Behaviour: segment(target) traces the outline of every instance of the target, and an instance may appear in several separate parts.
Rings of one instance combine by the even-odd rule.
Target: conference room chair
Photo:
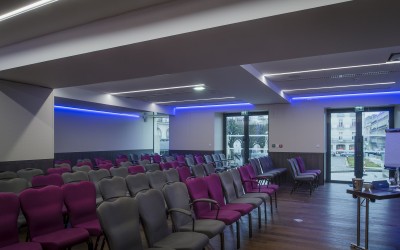
[[[2,171],[4,172],[0,172],[0,180],[9,179],[17,178],[18,176],[16,172],[10,171]]]
[[[271,157],[269,156],[264,156],[259,158],[260,163],[263,170],[263,172],[268,172],[268,171],[279,174],[277,176],[278,182],[279,184],[282,180],[287,171],[287,168],[283,167],[276,167],[273,162]]]
[[[186,182],[186,180],[192,177],[189,167],[185,166],[182,166],[178,168],[177,169],[179,176],[179,178],[181,182]]]
[[[78,172],[70,173],[63,173],[61,176],[65,184],[73,182],[88,181],[89,181],[88,173],[81,171],[76,171]]]
[[[321,174],[322,173],[321,170],[317,169],[307,169],[303,158],[299,156],[295,157],[295,158],[300,171],[300,173],[312,174],[316,174],[317,176],[317,184]]]
[[[145,173],[139,173],[138,174],[132,175],[127,176],[125,179],[127,187],[131,197],[135,197],[137,193],[141,192],[142,191],[150,189],[150,186],[149,181]]]
[[[146,153],[147,154],[141,154],[140,160],[142,161],[145,160],[149,161],[150,164],[152,162],[152,158],[151,155]]]
[[[109,178],[105,178],[99,181],[98,186],[99,184],[99,190],[101,194],[103,201],[112,200],[121,197],[129,196],[129,192],[124,178],[116,176]]]
[[[127,155],[118,155],[115,160],[116,164],[117,167],[122,166],[122,163],[127,162],[129,162],[129,159]]]
[[[110,178],[111,176],[109,171],[105,169],[101,169],[97,170],[92,170],[88,172],[89,181],[95,184],[96,192],[96,204],[98,204],[102,202],[103,201],[99,188],[99,181],[103,179],[104,178]]]
[[[194,157],[196,165],[197,164],[204,164],[205,162],[204,158],[202,157],[204,156],[199,155],[195,155]]]
[[[228,159],[225,155],[224,153],[219,153],[218,155],[222,162],[224,166],[228,167],[229,168],[236,167],[239,165],[233,160],[235,159]]]
[[[269,171],[263,172],[263,168],[261,167],[261,163],[259,159],[257,158],[251,158],[249,162],[252,167],[254,172],[259,180],[264,180],[264,182],[266,182],[270,180],[274,180],[278,177],[279,173],[280,172],[274,171]]]
[[[0,192],[0,240],[0,249],[11,250],[41,250],[42,248],[40,244],[35,242],[19,242],[18,222],[18,217],[20,213],[20,203],[19,199],[17,195],[12,193],[4,193]]]
[[[197,164],[193,166],[192,167],[191,169],[193,174],[195,177],[203,177],[207,176],[207,175],[204,168],[203,164]]]
[[[172,161],[170,162],[169,162],[173,168],[177,169],[177,168],[181,166],[178,161]]]
[[[210,155],[204,155],[204,158],[207,164],[213,164],[215,166],[216,172],[224,171],[225,170],[222,166],[221,162],[216,162],[214,161],[212,156]]]
[[[265,193],[269,196],[270,200],[271,216],[273,213],[273,197],[276,193],[275,189],[268,188],[259,184],[257,180],[251,179],[250,174],[249,176],[248,170],[246,166],[241,166],[243,167],[238,168],[243,185],[246,194],[247,193]]]
[[[152,189],[139,193],[135,196],[138,202],[140,216],[147,242],[149,247],[163,247],[177,249],[203,250],[208,245],[209,241],[208,237],[203,234],[195,232],[176,232],[172,233],[168,226],[165,210],[161,209],[164,205],[165,202],[161,191],[155,189]]]
[[[308,184],[309,188],[309,194],[311,195],[315,188],[316,176],[312,174],[300,174],[298,170],[296,168],[294,161],[296,161],[295,159],[291,158],[292,159],[288,159],[290,172],[293,180],[293,186],[291,192],[291,194],[297,190],[301,185],[305,183]]]
[[[161,162],[160,164],[159,162],[160,169],[163,170],[167,170],[174,167],[172,165],[170,162]]]
[[[179,174],[177,170],[177,169],[172,168],[164,171],[163,171],[166,177],[168,183],[169,182],[178,182],[180,181]]]
[[[82,165],[80,166],[76,166],[72,167],[72,170],[73,172],[82,171],[87,173],[93,169],[88,165]]]
[[[113,201],[101,203],[97,209],[97,214],[110,250],[144,250],[140,234],[138,202],[134,199],[129,197],[122,197]],[[147,248],[150,250],[169,250],[173,248]]]
[[[270,183],[271,179],[262,175],[257,175],[255,172],[253,167],[249,164],[248,164],[244,166],[246,168],[251,179],[256,180],[258,181],[258,185],[275,190],[276,192],[279,188],[279,185]]]
[[[130,161],[134,164],[138,164],[139,160],[139,156],[136,154],[129,154]]]
[[[92,249],[92,246],[89,234],[85,229],[79,228],[65,228],[64,225],[62,212],[63,200],[63,194],[60,187],[52,186],[48,186],[38,189],[26,189],[19,195],[22,210],[27,220],[30,241],[40,243],[44,249],[53,250],[62,250],[84,242],[88,243],[88,249]]]
[[[183,155],[176,155],[176,160],[179,164],[180,166],[184,166],[188,165],[186,163],[185,156]]]
[[[60,187],[64,184],[63,180],[61,176],[57,174],[50,174],[52,175],[40,176],[34,176],[32,179],[32,187],[42,187],[50,185],[52,185]]]
[[[192,178],[188,179],[186,183],[196,217],[196,219],[213,219],[222,221],[226,225],[232,225],[234,222],[236,225],[236,236],[237,248],[240,249],[240,225],[239,220],[241,217],[241,213],[236,211],[226,210],[220,210],[218,202],[210,198],[209,193],[208,186],[204,178]]]
[[[203,166],[206,173],[208,175],[215,173],[217,173],[218,172],[214,165],[215,164],[209,163],[204,163]]]
[[[176,161],[175,157],[173,156],[164,156],[164,158],[165,162],[169,162]]]
[[[184,164],[190,168],[192,168],[195,164],[193,156],[189,157],[185,156],[185,163],[187,164]]]
[[[168,211],[170,214],[174,229],[174,231],[181,232],[196,232],[204,234],[210,239],[220,234],[221,249],[224,249],[224,232],[225,225],[222,221],[207,219],[197,220],[193,218],[190,201],[190,197],[187,188],[185,184],[181,182],[177,182],[175,183],[170,183],[164,186],[163,191],[164,197],[167,203]]]
[[[125,162],[121,162],[119,166],[119,167],[123,167],[127,168],[131,166],[135,166],[134,165],[131,161],[123,161]]]
[[[149,164],[145,164],[143,165],[146,171],[147,172],[156,171],[160,170],[160,165],[157,163],[147,163]],[[142,165],[141,163],[140,165]]]
[[[267,201],[268,199],[272,200],[268,194],[262,192],[258,193],[246,193],[244,189],[240,174],[238,168],[234,168],[230,170],[229,170],[232,176],[233,180],[233,182],[237,196],[241,198],[261,198],[264,204],[264,214],[265,222],[267,222]]]
[[[96,212],[96,190],[94,184],[90,182],[86,181],[85,182],[73,183],[66,184],[62,187],[64,202],[67,208],[69,218],[69,222],[73,228],[81,228],[87,230],[89,235],[96,238],[94,249],[97,249],[100,239],[103,234]]]
[[[159,154],[155,153],[152,158],[153,158],[153,162],[156,163],[160,164],[162,162],[162,158]]]
[[[18,195],[23,191],[29,188],[29,185],[27,180],[22,178],[14,178],[12,179],[8,179],[0,180],[0,193],[6,192],[9,193],[13,193]],[[26,221],[25,217],[22,212],[20,212],[18,218],[18,227],[22,227],[22,226],[26,225]]]
[[[112,167],[110,170],[111,175],[114,176],[118,176],[124,178],[129,175],[129,172],[127,167],[123,167],[121,166],[119,167]]]
[[[229,202],[224,196],[222,184],[220,178],[218,174],[213,174],[204,178],[204,179],[208,185],[210,198],[217,201],[218,205],[221,210],[227,210],[240,212],[242,216],[248,215],[249,238],[253,237],[252,236],[252,216],[251,212],[252,212],[254,208],[257,208],[257,206],[252,206],[254,205],[248,202],[254,202],[250,199],[246,199],[244,203],[239,201],[244,201],[244,199],[236,199]],[[261,227],[260,223],[258,227]]]
[[[71,167],[72,165],[70,160],[64,160],[62,161],[56,161],[54,165],[55,168],[68,168],[71,172]]]
[[[71,172],[71,168],[65,167],[59,167],[57,168],[48,168],[46,171],[48,175],[53,174],[57,174],[61,176],[64,173]]]
[[[154,189],[161,191],[164,185],[168,182],[166,177],[163,171],[157,170],[158,171],[148,172],[147,171],[146,175],[149,181],[150,187]]]
[[[44,175],[44,174],[43,170],[35,168],[24,168],[26,169],[21,169],[17,171],[17,174],[19,178],[23,178],[27,180],[29,185],[30,187],[31,185],[31,181],[34,175],[35,176],[40,175]]]
[[[129,174],[145,173],[146,172],[144,167],[140,165],[137,165],[133,166],[129,166],[128,169]]]
[[[91,160],[87,158],[83,159],[78,159],[77,162],[76,166],[85,166],[83,165],[90,166],[92,170],[93,168],[93,164]]]

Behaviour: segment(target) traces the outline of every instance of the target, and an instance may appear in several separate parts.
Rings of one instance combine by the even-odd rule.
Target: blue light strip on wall
[[[325,99],[333,98],[348,97],[359,97],[370,96],[389,95],[400,94],[400,91],[390,91],[388,92],[381,92],[363,93],[344,94],[331,95],[315,96],[296,97],[290,99],[295,101],[298,100],[306,100]]]
[[[200,109],[213,108],[217,108],[234,107],[251,107],[254,105],[250,103],[231,103],[229,104],[225,104],[207,105],[187,106],[175,107],[175,110],[179,110],[196,109]]]
[[[55,105],[54,108],[57,109],[74,111],[81,112],[94,113],[99,114],[112,115],[119,116],[136,118],[140,118],[140,116],[139,115],[123,113],[119,113],[103,111],[87,109],[79,108],[64,106]]]

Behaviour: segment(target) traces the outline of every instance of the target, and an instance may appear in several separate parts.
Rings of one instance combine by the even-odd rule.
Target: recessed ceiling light
[[[197,91],[201,91],[205,89],[205,87],[203,86],[199,86],[192,88]]]
[[[59,0],[41,0],[25,6],[15,10],[11,11],[0,16],[0,21],[2,21],[16,16],[27,12],[44,6],[48,4],[55,2]]]
[[[160,102],[153,102],[156,104],[164,104],[169,103],[186,102],[190,102],[201,101],[214,100],[231,99],[236,98],[234,97],[220,97],[218,98],[213,98],[201,99],[185,100],[170,101]]]
[[[361,97],[365,96],[384,95],[389,95],[400,94],[400,91],[390,91],[386,92],[378,92],[360,93],[341,94],[333,95],[325,95],[313,96],[295,97],[291,98],[291,100],[305,100],[324,99],[332,98],[345,97],[353,97],[357,96]]]
[[[209,105],[205,105],[187,106],[175,107],[175,110],[194,109],[198,109],[213,108],[236,107],[246,107],[253,106],[253,104],[249,103],[231,103],[229,104],[223,104]]]
[[[325,68],[311,70],[297,71],[288,72],[280,73],[273,73],[269,74],[269,73],[263,75],[264,77],[268,77],[285,75],[298,74],[305,73],[318,72],[323,71],[327,71],[343,69],[358,68],[365,67],[378,66],[383,65],[400,63],[400,61],[390,61],[388,62],[372,64],[356,65],[339,67]]]
[[[139,115],[124,113],[120,113],[104,111],[88,109],[72,107],[56,105],[55,104],[54,108],[57,109],[73,111],[90,113],[103,114],[107,115],[122,116],[127,117],[140,118],[140,116]]]
[[[121,94],[134,93],[146,92],[159,91],[166,90],[177,89],[186,88],[203,87],[203,89],[205,85],[203,84],[197,84],[193,85],[178,86],[172,87],[160,88],[150,89],[138,90],[130,91],[118,92],[110,93],[108,94],[115,95]]]
[[[295,89],[285,89],[281,91],[283,92],[289,92],[302,91],[311,90],[328,89],[342,88],[355,87],[367,86],[380,85],[387,85],[394,84],[397,82],[385,82],[381,83],[375,83],[367,84],[349,85],[334,86],[320,87],[309,88]]]

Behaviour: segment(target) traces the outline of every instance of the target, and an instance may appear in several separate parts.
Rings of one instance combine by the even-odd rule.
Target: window
[[[153,122],[154,130],[154,134],[153,149],[155,153],[162,154],[168,153],[169,149],[169,116],[158,115],[154,117]]]

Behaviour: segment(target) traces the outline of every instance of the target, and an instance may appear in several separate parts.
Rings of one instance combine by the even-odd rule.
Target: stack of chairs
[[[304,184],[308,184],[309,190],[309,194],[312,195],[312,192],[317,188],[318,184],[318,174],[316,173],[301,173],[296,159],[294,158],[290,158],[289,160],[288,158],[290,172],[293,180],[293,186],[291,192],[291,194],[297,190]]]

